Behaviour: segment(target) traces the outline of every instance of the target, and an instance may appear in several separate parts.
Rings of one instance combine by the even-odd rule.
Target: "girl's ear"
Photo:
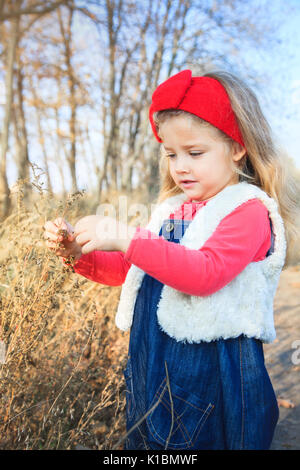
[[[233,149],[232,157],[235,162],[239,161],[246,153],[246,149],[240,144],[238,142],[234,142],[233,145],[232,149]]]

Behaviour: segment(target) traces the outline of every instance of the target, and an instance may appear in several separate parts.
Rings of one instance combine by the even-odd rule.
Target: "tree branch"
[[[45,2],[39,2],[31,6],[21,9],[17,10],[5,11],[1,0],[0,7],[2,6],[2,11],[0,8],[0,21],[5,21],[9,19],[19,17],[22,15],[28,15],[35,14],[39,15],[48,13],[63,5],[68,5],[69,0],[59,0],[52,3],[48,4],[50,5],[45,5]]]

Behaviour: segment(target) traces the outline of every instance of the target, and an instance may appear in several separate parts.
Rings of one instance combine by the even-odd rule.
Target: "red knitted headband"
[[[218,80],[208,77],[192,77],[192,70],[183,70],[168,79],[157,87],[152,96],[152,102],[149,112],[149,117],[154,135],[159,142],[162,142],[157,133],[156,127],[153,120],[153,113],[163,110],[170,109],[177,109],[185,111],[195,115],[205,120],[222,131],[244,147],[245,147],[242,136],[240,131],[226,91],[222,84]]]

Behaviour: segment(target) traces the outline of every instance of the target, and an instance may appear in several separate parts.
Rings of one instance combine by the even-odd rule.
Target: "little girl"
[[[274,341],[273,301],[286,255],[286,238],[283,220],[289,220],[287,204],[281,204],[282,170],[270,136],[269,128],[255,96],[240,80],[227,73],[213,73],[193,78],[190,70],[184,70],[162,83],[153,94],[149,117],[155,137],[162,145],[161,169],[162,181],[158,203],[146,228],[129,227],[126,239],[101,239],[101,216],[89,216],[79,220],[74,229],[63,219],[45,222],[45,235],[48,247],[54,249],[59,256],[74,256],[74,271],[96,282],[108,285],[123,285],[116,320],[117,326],[124,331],[131,328],[127,367],[125,371],[127,408],[127,439],[124,449],[269,449],[278,417],[277,401],[264,363],[263,344]],[[59,235],[59,227],[69,232],[68,240]],[[116,220],[110,219],[111,228],[121,227]],[[57,248],[57,241],[62,241],[64,248]]]

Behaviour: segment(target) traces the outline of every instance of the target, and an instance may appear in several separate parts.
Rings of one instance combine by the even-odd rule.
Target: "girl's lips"
[[[196,181],[181,181],[181,183],[185,188],[189,188],[190,187],[196,183]]]

